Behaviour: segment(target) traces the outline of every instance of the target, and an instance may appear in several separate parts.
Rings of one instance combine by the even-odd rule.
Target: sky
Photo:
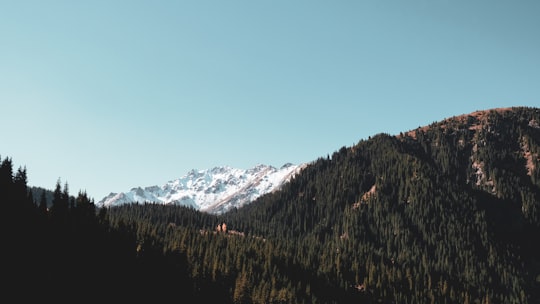
[[[0,157],[12,159],[15,168],[26,167],[29,185],[53,189],[57,181],[68,184],[70,195],[84,191],[97,202],[111,192],[123,192],[137,186],[161,185],[183,176],[193,169],[200,170],[223,166],[246,169],[262,164],[280,167],[286,163],[300,164],[312,161],[380,133],[397,134],[457,115],[493,108],[517,106],[540,107],[540,1],[458,0],[297,1],[209,0],[187,1],[126,1],[120,0],[64,1],[58,0],[0,1]]]

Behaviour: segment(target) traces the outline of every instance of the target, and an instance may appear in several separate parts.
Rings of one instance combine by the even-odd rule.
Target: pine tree
[[[67,186],[62,190],[61,181],[59,178],[56,183],[55,188],[53,195],[52,205],[50,209],[51,220],[58,225],[66,225],[68,221],[69,205],[69,198]]]
[[[40,214],[44,216],[47,214],[48,210],[46,194],[46,190],[44,189],[43,189],[40,196],[38,208]]]

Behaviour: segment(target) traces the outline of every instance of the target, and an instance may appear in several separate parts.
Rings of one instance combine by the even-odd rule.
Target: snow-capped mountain
[[[253,201],[260,196],[278,189],[302,169],[305,165],[295,165],[288,163],[279,168],[266,165],[259,165],[247,170],[232,168],[227,166],[214,168],[206,170],[192,170],[181,178],[168,182],[162,186],[136,187],[127,192],[117,193],[112,193],[95,204],[100,207],[108,207],[137,202],[138,203],[150,202],[155,203],[184,205],[209,213],[219,214],[236,207],[238,208]]]

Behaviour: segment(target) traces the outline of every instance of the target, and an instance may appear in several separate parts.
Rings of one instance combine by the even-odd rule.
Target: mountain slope
[[[481,111],[449,118],[396,136],[378,134],[351,147],[343,147],[327,158],[319,158],[281,190],[227,216],[228,227],[244,227],[245,232],[270,238],[295,240],[288,245],[291,252],[300,251],[309,258],[297,260],[303,269],[313,264],[320,265],[317,271],[331,277],[340,286],[355,286],[370,299],[410,303],[424,302],[451,303],[463,302],[534,303],[540,294],[540,202],[540,109],[517,107]],[[262,224],[261,219],[270,219]]]
[[[152,186],[143,188],[139,187],[133,188],[129,191],[124,193],[111,193],[96,204],[107,207],[136,202],[140,203],[149,202],[181,205],[191,207],[197,210],[212,213],[222,213],[231,209],[241,207],[262,195],[273,191],[279,188],[302,169],[303,165],[284,164],[280,169],[271,166],[261,165],[245,170],[228,167],[217,167],[207,170],[193,170],[183,177],[169,182],[160,187]]]

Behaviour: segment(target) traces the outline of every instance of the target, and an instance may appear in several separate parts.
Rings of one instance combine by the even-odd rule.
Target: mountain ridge
[[[305,164],[295,165],[291,163],[287,163],[279,168],[273,166],[260,164],[246,170],[224,166],[217,166],[210,169],[199,170],[193,169],[183,176],[177,179],[169,181],[161,186],[134,187],[126,192],[110,193],[95,204],[99,207],[107,207],[133,203],[154,203],[183,205],[200,211],[217,214],[225,212],[234,208],[239,208],[253,201],[260,196],[278,189],[287,182],[305,166]]]
[[[380,133],[349,147],[345,146],[313,162],[279,192],[262,198],[257,203],[248,205],[228,217],[227,228],[241,227],[255,236],[261,235],[268,239],[292,239],[290,252],[312,250],[313,256],[300,266],[318,265],[316,271],[335,274],[331,281],[340,281],[343,286],[354,286],[367,303],[429,303],[429,297],[436,303],[536,303],[540,296],[540,245],[534,241],[540,234],[540,109],[524,107],[486,109],[452,117],[396,135]],[[269,213],[276,226],[270,227],[258,219],[267,219]],[[435,281],[439,287],[433,288]]]

